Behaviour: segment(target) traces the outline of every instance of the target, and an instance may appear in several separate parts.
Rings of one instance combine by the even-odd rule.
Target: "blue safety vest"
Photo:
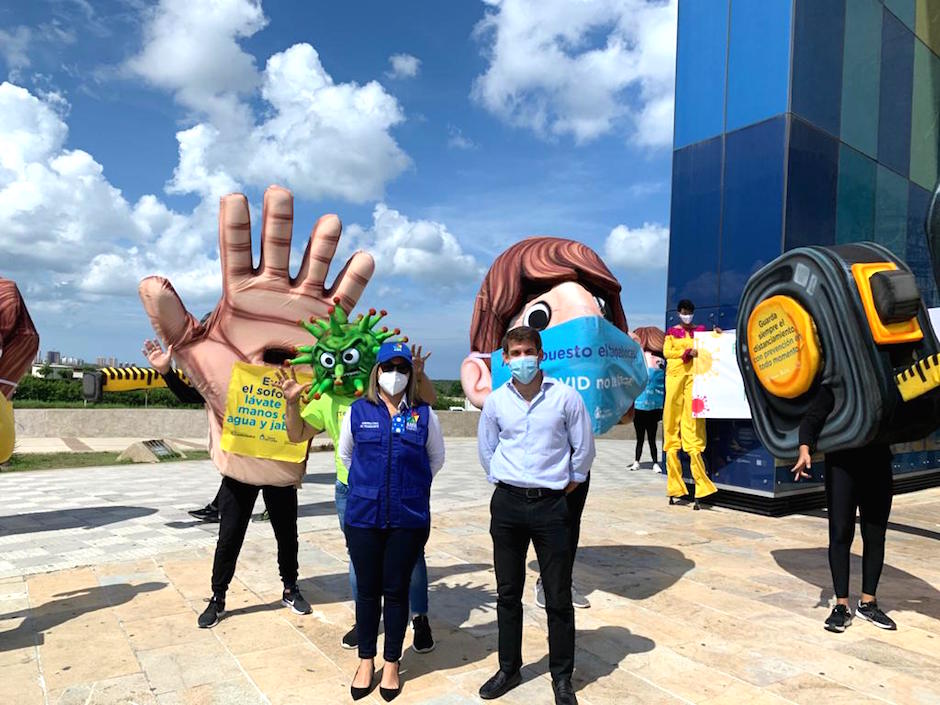
[[[363,528],[423,528],[430,525],[430,492],[432,477],[426,446],[428,434],[429,406],[421,404],[391,417],[384,403],[374,404],[364,398],[353,403],[349,411],[354,447],[348,482],[349,488],[344,522],[351,526]]]

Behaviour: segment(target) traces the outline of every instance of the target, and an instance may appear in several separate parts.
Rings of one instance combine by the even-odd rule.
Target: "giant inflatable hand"
[[[29,370],[39,348],[39,336],[26,308],[25,303],[15,283],[9,279],[0,278],[0,462],[7,461],[12,453],[15,438],[12,407],[9,401],[21,377]]]
[[[248,202],[243,194],[232,194],[221,198],[219,221],[220,255],[223,279],[222,296],[209,319],[201,325],[185,308],[169,281],[161,277],[149,277],[140,282],[139,293],[154,329],[167,345],[173,345],[175,358],[206,401],[210,411],[210,435],[219,440],[232,368],[235,362],[280,364],[293,356],[296,347],[306,342],[306,332],[297,321],[326,316],[336,296],[345,310],[353,309],[374,271],[373,258],[365,252],[355,252],[329,288],[324,281],[340,238],[341,224],[336,215],[321,216],[312,232],[297,277],[291,278],[289,272],[293,201],[290,191],[274,185],[266,190],[263,203],[260,264],[253,268]],[[298,473],[298,464],[240,456],[223,452],[216,442],[209,444],[213,459],[223,474],[251,484],[285,484]]]

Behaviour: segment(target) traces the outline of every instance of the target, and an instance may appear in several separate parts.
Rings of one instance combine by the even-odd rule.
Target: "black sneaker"
[[[352,628],[344,635],[341,641],[341,644],[344,649],[351,650],[358,648],[358,634],[356,625],[354,624]]]
[[[850,626],[853,618],[850,609],[845,605],[837,604],[833,609],[830,615],[825,622],[825,629],[831,632],[838,633],[844,632],[846,628]]]
[[[419,615],[413,618],[412,624],[414,632],[413,643],[412,649],[418,653],[428,653],[434,650],[436,646],[431,630],[428,619],[426,615]]]
[[[218,522],[219,518],[218,510],[210,504],[203,508],[187,512],[192,517],[201,521]]]
[[[896,630],[897,626],[895,622],[882,611],[878,606],[877,601],[865,602],[859,601],[856,610],[856,615],[882,629],[889,630]]]
[[[205,610],[198,618],[198,627],[204,629],[213,627],[218,624],[220,620],[225,614],[225,602],[224,597],[214,595],[210,600]]]
[[[290,607],[295,614],[303,615],[310,614],[312,610],[310,605],[302,595],[297,587],[293,586],[284,590],[282,597],[282,604],[287,607]]]

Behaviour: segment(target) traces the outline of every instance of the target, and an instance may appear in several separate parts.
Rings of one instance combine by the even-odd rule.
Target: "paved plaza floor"
[[[207,599],[216,525],[194,524],[185,511],[206,504],[217,488],[218,476],[209,462],[15,473],[0,476],[0,702],[4,705],[157,704],[161,705],[316,704],[346,703],[357,655],[340,647],[340,638],[353,623],[343,542],[333,508],[332,455],[315,452],[301,496],[301,588],[314,607],[311,616],[296,616],[280,607],[274,541],[268,524],[252,523],[228,600],[229,615],[213,630],[198,630],[195,622]],[[626,472],[633,442],[600,440],[574,575],[593,606],[577,612],[577,663],[574,681],[582,705],[638,703],[719,703],[827,705],[831,703],[940,703],[940,489],[896,497],[879,600],[900,625],[896,633],[883,632],[859,620],[842,636],[822,630],[832,595],[826,559],[826,521],[822,514],[767,518],[720,509],[702,511],[666,506],[664,478],[649,471]],[[419,656],[408,649],[402,660],[404,692],[396,702],[447,705],[479,702],[476,689],[496,670],[495,586],[488,523],[489,495],[472,440],[447,440],[448,460],[434,486],[434,522],[428,549],[431,622],[438,645],[433,653]],[[498,701],[515,705],[552,704],[544,613],[531,602],[536,569],[532,553],[525,611],[524,684]],[[857,556],[853,564],[853,590],[861,583]],[[381,703],[377,690],[368,702]]]

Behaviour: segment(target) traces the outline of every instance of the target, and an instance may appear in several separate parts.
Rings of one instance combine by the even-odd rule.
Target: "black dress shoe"
[[[518,686],[522,681],[521,674],[518,670],[513,673],[508,673],[500,669],[496,674],[487,681],[480,689],[479,694],[482,699],[486,700],[499,698],[510,690]]]
[[[553,688],[555,699],[555,705],[577,705],[578,702],[570,679],[564,679],[557,681],[553,681]]]
[[[371,666],[370,683],[368,687],[357,687],[351,684],[350,689],[350,693],[353,700],[359,700],[369,695],[372,689],[372,682],[374,679],[375,671],[374,662]],[[355,676],[358,675],[358,668],[353,680],[355,680]]]
[[[401,679],[399,673],[399,684],[397,688],[386,688],[380,685],[379,689],[381,697],[387,702],[390,702],[397,698],[401,691]],[[384,674],[384,667],[383,672]]]

